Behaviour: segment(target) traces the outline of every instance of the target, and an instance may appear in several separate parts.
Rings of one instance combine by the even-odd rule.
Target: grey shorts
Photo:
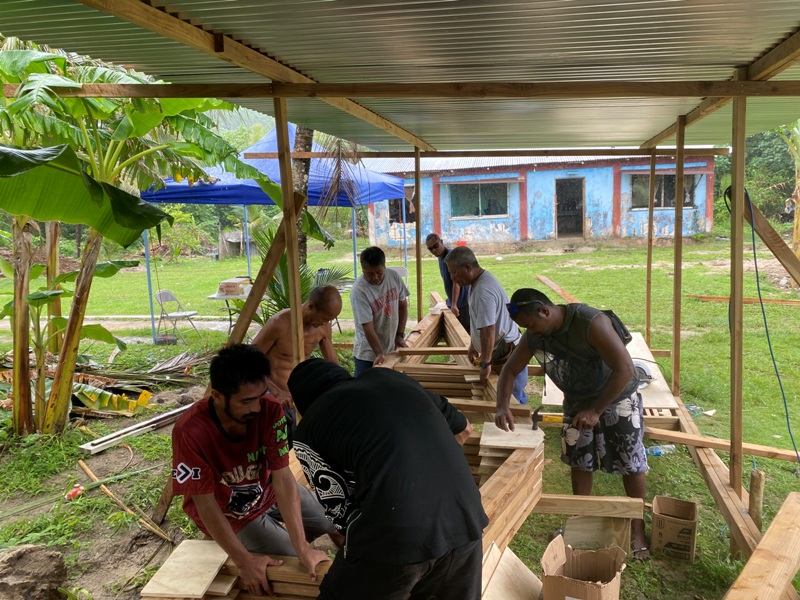
[[[258,554],[272,554],[288,556],[296,555],[287,531],[281,523],[281,514],[276,504],[248,524],[237,533],[237,537],[248,551]],[[307,540],[311,541],[325,534],[330,533],[336,530],[334,526],[327,518],[321,505],[313,494],[306,488],[298,483],[298,492],[300,500],[303,524]]]
[[[616,401],[607,407],[594,430],[579,430],[565,424],[562,429],[562,461],[574,469],[591,472],[599,470],[610,474],[629,475],[644,473],[649,470],[646,455],[642,441],[644,425],[643,418],[643,405],[640,393],[636,391],[629,397]]]

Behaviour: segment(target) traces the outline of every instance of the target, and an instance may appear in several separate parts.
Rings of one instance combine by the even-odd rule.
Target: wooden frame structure
[[[800,31],[792,31],[773,46],[756,49],[751,62],[733,73],[728,81],[597,81],[509,82],[353,83],[325,84],[306,76],[303,72],[273,58],[268,48],[257,49],[246,44],[238,32],[219,29],[162,5],[161,0],[78,0],[80,4],[151,32],[205,55],[271,80],[271,84],[247,84],[238,88],[216,89],[213,94],[231,97],[277,97],[274,105],[280,128],[285,129],[286,111],[281,99],[292,97],[315,98],[413,146],[416,159],[416,182],[419,189],[419,161],[422,153],[436,150],[427,140],[349,98],[354,97],[392,98],[482,98],[583,99],[639,97],[699,97],[699,103],[676,119],[674,123],[641,143],[641,150],[659,154],[658,144],[677,136],[676,161],[681,168],[687,152],[682,146],[686,129],[733,101],[731,136],[733,148],[732,168],[731,271],[731,413],[730,468],[708,448],[692,449],[693,456],[731,530],[737,551],[749,556],[761,535],[747,514],[746,493],[741,489],[742,455],[742,245],[744,220],[751,218],[744,204],[744,147],[747,98],[762,95],[800,96],[797,81],[769,81],[796,64],[800,55]],[[241,341],[252,317],[281,252],[289,247],[291,271],[296,269],[295,241],[291,233],[294,218],[304,202],[285,202],[284,214],[285,222],[254,283],[254,289],[230,335],[229,344]],[[681,239],[679,226],[675,240],[675,262],[673,343],[670,354],[673,366],[672,392],[677,396],[680,390]],[[758,214],[753,216],[753,226],[794,278],[800,281],[800,264]],[[683,433],[700,434],[682,407],[673,416]],[[650,339],[651,228],[648,243],[647,318],[646,341]],[[168,93],[174,97],[197,95],[197,88],[172,86]],[[125,88],[124,93],[157,96],[166,85],[152,90]],[[302,342],[295,315],[293,328],[296,357]],[[282,170],[286,171],[290,154],[285,146],[280,150]],[[123,92],[86,88],[95,96]],[[284,184],[284,198],[293,198],[291,187]],[[204,82],[202,96],[210,95],[212,88]],[[297,299],[297,281],[291,284],[293,297]],[[418,313],[422,312],[421,292],[418,291]],[[676,225],[683,216],[679,207],[676,211]],[[417,239],[417,259],[419,267],[420,245]],[[421,275],[418,267],[418,289]]]

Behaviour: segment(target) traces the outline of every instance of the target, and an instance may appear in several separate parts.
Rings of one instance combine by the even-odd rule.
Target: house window
[[[675,206],[675,198],[676,176],[672,175],[656,175],[654,203],[655,208],[666,208]],[[649,208],[649,197],[650,175],[631,175],[631,205],[633,209]],[[684,207],[695,207],[695,193],[702,180],[703,175],[684,175]]]
[[[405,219],[405,223],[415,223],[416,219],[416,208],[414,200],[414,186],[405,186],[404,198],[393,199],[389,200],[389,212],[390,224],[398,223],[402,224]],[[405,202],[405,208],[403,205]]]
[[[508,211],[508,183],[460,183],[458,184],[448,184],[452,217],[484,216],[507,215]]]

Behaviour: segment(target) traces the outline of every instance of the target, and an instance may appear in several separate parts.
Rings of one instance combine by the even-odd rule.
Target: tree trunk
[[[46,224],[46,232],[47,246],[46,244],[47,268],[46,273],[48,290],[60,289],[60,285],[54,287],[53,282],[58,276],[60,271],[59,248],[59,244],[61,229],[61,223],[57,221],[48,221]],[[62,339],[61,333],[56,333],[56,328],[51,322],[52,317],[60,317],[62,314],[60,296],[55,301],[47,305],[48,325],[48,349],[52,354],[56,354],[60,351]]]
[[[29,364],[30,312],[26,298],[29,293],[29,278],[31,258],[31,238],[30,227],[26,218],[21,216],[13,218],[12,225],[14,284],[13,345],[13,372],[12,423],[14,431],[17,435],[24,436],[34,432],[31,399],[31,386]]]
[[[80,334],[88,302],[88,298],[103,238],[96,230],[90,229],[83,255],[81,268],[76,281],[74,294],[68,322],[64,335],[63,345],[54,376],[51,393],[46,408],[44,431],[48,433],[59,433],[64,430],[68,417],[73,385],[73,379],[80,342]]]
[[[83,225],[77,223],[75,233],[75,253],[74,258],[79,259],[81,255],[82,241],[82,233]]]
[[[295,159],[291,160],[292,164],[294,191],[307,197],[309,172],[311,159]],[[312,148],[314,130],[300,126],[296,126],[294,152],[310,152]],[[305,233],[301,231],[301,220],[298,219],[297,227],[298,229],[298,251],[300,264],[307,265],[307,237]]]

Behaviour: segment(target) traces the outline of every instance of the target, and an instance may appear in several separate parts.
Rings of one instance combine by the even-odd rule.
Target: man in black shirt
[[[436,598],[440,600],[479,600],[481,589],[482,531],[488,521],[481,505],[481,498],[456,437],[469,429],[468,421],[442,397],[431,393],[409,377],[389,369],[370,369],[354,380],[343,368],[319,359],[310,359],[297,366],[288,380],[289,390],[302,417],[295,435],[295,452],[326,511],[347,538],[320,587],[320,599],[381,600]]]

